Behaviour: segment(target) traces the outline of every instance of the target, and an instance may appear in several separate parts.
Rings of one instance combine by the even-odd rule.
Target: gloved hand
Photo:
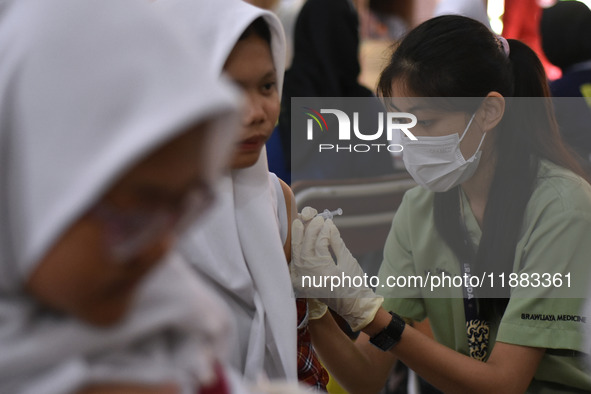
[[[363,286],[359,287],[353,286],[363,280],[364,272],[346,247],[337,228],[330,219],[325,221],[323,217],[314,217],[304,230],[304,225],[300,219],[296,219],[292,225],[292,262],[290,267],[294,288],[299,295],[310,298],[314,297],[327,305],[345,319],[354,331],[358,331],[371,322],[382,303],[383,297],[376,295],[370,288]],[[336,265],[331,255],[330,248],[336,256]],[[319,281],[323,281],[321,287],[314,287]]]
[[[314,298],[307,298],[308,310],[308,319],[312,320],[321,318],[326,313],[328,309],[326,305],[322,302]],[[312,207],[306,206],[302,210],[298,215],[298,219],[304,224],[304,230],[307,225],[318,213],[318,211]]]

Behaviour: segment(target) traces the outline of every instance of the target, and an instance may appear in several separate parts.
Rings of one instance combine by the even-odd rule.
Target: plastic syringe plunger
[[[327,209],[326,209],[321,213],[320,213],[315,216],[322,216],[325,220],[328,219],[333,219],[334,216],[338,216],[343,214],[343,212],[341,208],[338,208],[337,210],[331,211]]]

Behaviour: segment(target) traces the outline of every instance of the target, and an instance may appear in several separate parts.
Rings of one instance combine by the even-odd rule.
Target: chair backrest
[[[363,254],[382,250],[387,236],[391,226],[392,220],[405,192],[417,184],[407,173],[371,178],[322,181],[298,181],[291,186],[295,196],[298,212],[305,206],[310,206],[321,212],[325,209],[334,210],[341,207],[343,211],[343,216],[337,216],[333,219],[339,230],[344,241],[353,255],[358,258]]]

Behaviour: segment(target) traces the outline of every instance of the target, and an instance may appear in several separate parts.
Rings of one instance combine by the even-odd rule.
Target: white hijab
[[[276,204],[284,204],[283,197],[278,201],[270,181],[265,150],[253,167],[233,171],[223,182],[220,203],[201,228],[194,228],[180,244],[179,250],[203,276],[207,277],[231,307],[238,324],[239,343],[234,348],[232,363],[249,380],[255,379],[264,371],[270,379],[285,378],[294,382],[297,378],[297,314],[287,264],[278,230]],[[271,31],[271,49],[277,74],[280,98],[285,64],[285,41],[282,26],[275,15],[239,0],[200,1],[196,0],[161,0],[155,3],[160,10],[174,17],[196,44],[204,40],[210,49],[208,56],[216,72],[221,73],[227,58],[243,32],[257,17],[263,17]]]
[[[68,393],[91,382],[161,383],[175,381],[185,393],[194,393],[199,384],[213,380],[212,361],[224,356],[220,339],[230,334],[228,312],[195,277],[181,260],[174,259],[158,268],[145,280],[129,313],[121,323],[111,328],[96,328],[69,317],[50,313],[24,292],[23,285],[39,260],[67,228],[97,200],[124,171],[156,147],[176,136],[186,127],[201,120],[213,119],[220,138],[218,157],[222,160],[226,158],[237,128],[235,92],[202,65],[195,54],[195,45],[186,46],[165,20],[143,1],[94,0],[19,0],[2,10],[0,24],[0,393]]]

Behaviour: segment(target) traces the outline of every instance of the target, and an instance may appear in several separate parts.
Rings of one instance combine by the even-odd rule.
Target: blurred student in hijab
[[[357,14],[351,0],[308,0],[302,8],[296,22],[294,42],[294,55],[291,67],[286,73],[282,100],[281,115],[279,119],[279,130],[286,164],[291,170],[292,181],[300,179],[335,179],[365,177],[386,174],[393,171],[392,162],[389,152],[385,149],[368,161],[367,155],[356,153],[327,151],[317,155],[315,144],[305,144],[305,133],[292,134],[291,123],[291,98],[296,97],[357,97],[368,98],[373,97],[373,93],[357,81],[360,73],[358,22]],[[383,110],[377,101],[364,111],[363,118],[376,118],[378,112]],[[319,142],[332,137],[330,133],[319,133]],[[372,142],[388,144],[384,134],[384,138]],[[329,122],[333,117],[326,116]]]
[[[210,50],[207,55],[216,73],[224,72],[242,88],[247,98],[247,109],[242,119],[240,142],[232,163],[232,172],[223,178],[220,193],[220,203],[202,226],[191,229],[179,244],[179,251],[218,291],[231,308],[238,324],[238,343],[233,346],[232,364],[248,380],[256,380],[263,371],[271,379],[299,380],[319,388],[324,388],[328,376],[316,358],[307,329],[306,308],[305,300],[295,302],[287,263],[290,259],[289,227],[291,214],[292,191],[273,174],[269,173],[264,145],[272,132],[278,116],[285,59],[285,42],[281,25],[275,15],[238,0],[226,0],[206,3],[189,0],[162,0],[155,3],[164,12],[178,19],[177,25],[184,27],[193,41],[207,40]]]
[[[551,63],[559,67],[562,72],[562,77],[550,83],[550,89],[553,96],[567,98],[555,100],[556,114],[564,139],[585,161],[586,168],[591,171],[591,131],[589,127],[591,122],[591,11],[588,6],[578,1],[562,1],[549,8],[543,10],[540,27],[543,50]]]
[[[232,334],[229,311],[181,261],[172,256],[163,264],[158,264],[171,246],[170,240],[184,219],[194,221],[211,204],[213,184],[227,165],[236,132],[235,91],[204,68],[195,55],[156,13],[143,1],[31,0],[15,1],[3,9],[0,34],[0,268],[0,393],[77,393],[228,393],[230,385],[225,371],[226,338]]]

